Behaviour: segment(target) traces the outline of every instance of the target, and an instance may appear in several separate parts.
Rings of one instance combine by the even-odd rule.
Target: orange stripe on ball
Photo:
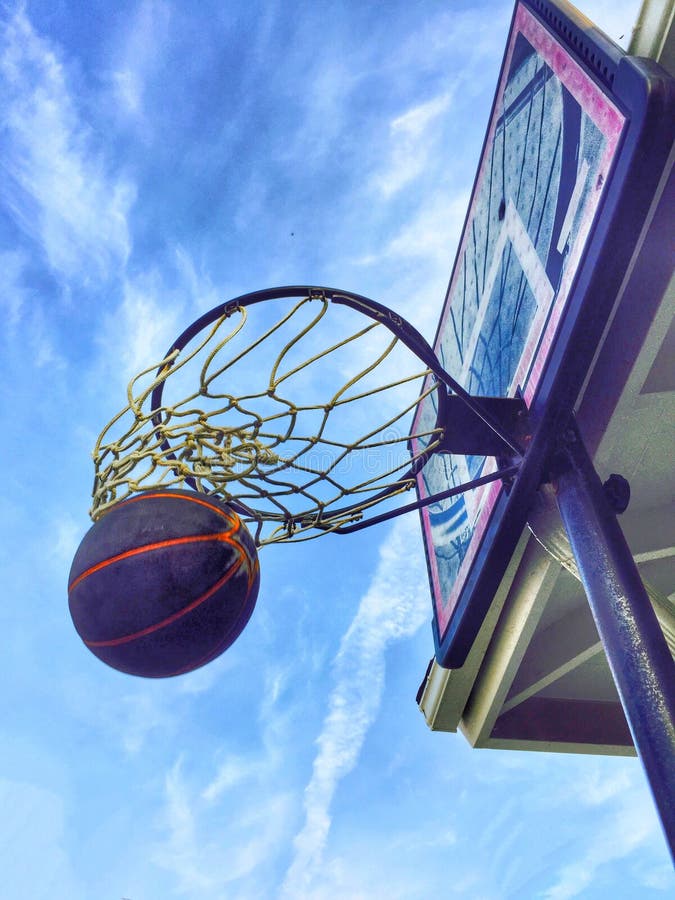
[[[135,496],[119,502],[118,506],[122,506],[149,499],[174,500],[178,499],[184,501],[196,504],[206,508],[231,522],[233,516],[213,503],[208,500],[209,495],[204,495],[206,499],[201,499],[196,496],[189,496],[184,493],[178,494],[172,494],[169,492],[158,492],[146,491]]]
[[[181,610],[153,625],[134,633],[117,638],[103,641],[84,641],[88,647],[110,647],[120,645],[148,635],[171,624],[198,607],[222,587],[241,567],[243,554],[237,548],[240,558],[233,563],[222,577],[212,587]]]
[[[224,532],[208,535],[199,535],[168,539],[164,541],[149,544],[131,549],[102,561],[92,566],[79,575],[71,584],[68,589],[69,593],[81,582],[89,576],[111,565],[128,558],[155,550],[195,542],[221,541],[237,548],[238,546],[229,537],[239,529],[236,524],[229,532]]]

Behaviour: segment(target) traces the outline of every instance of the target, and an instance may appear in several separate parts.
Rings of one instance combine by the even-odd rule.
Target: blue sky
[[[105,667],[82,647],[67,614],[66,581],[72,556],[89,523],[92,448],[98,431],[123,404],[127,379],[160,356],[185,325],[216,303],[249,290],[281,284],[326,284],[353,290],[400,309],[430,340],[448,279],[501,62],[511,2],[213,3],[50,0],[0,6],[0,290],[3,368],[2,620],[0,781],[2,894],[9,898],[254,900],[258,898],[547,898],[665,898],[674,887],[671,865],[640,766],[635,760],[471,750],[460,735],[432,734],[415,706],[415,694],[432,651],[431,608],[417,518],[413,515],[355,536],[263,549],[259,604],[245,633],[221,659],[188,676],[159,683],[130,678]],[[639,5],[633,0],[587,0],[583,10],[615,39],[629,35]]]

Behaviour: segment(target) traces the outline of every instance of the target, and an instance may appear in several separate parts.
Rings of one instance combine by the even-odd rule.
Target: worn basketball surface
[[[252,614],[259,588],[259,568],[254,540],[236,513],[222,501],[196,492],[153,490],[116,504],[87,532],[75,555],[69,578],[69,606],[74,625],[87,647],[105,663],[123,672],[148,677],[166,677],[188,672],[209,662],[229,647],[242,631]]]

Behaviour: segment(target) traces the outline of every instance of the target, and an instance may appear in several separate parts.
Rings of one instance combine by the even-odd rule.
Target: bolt
[[[630,499],[630,486],[628,481],[621,475],[614,473],[603,483],[603,491],[613,511],[617,514],[621,514],[627,509]]]

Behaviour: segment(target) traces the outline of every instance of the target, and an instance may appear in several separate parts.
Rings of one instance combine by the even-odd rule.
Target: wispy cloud
[[[139,688],[121,696],[116,704],[119,714],[119,737],[126,754],[137,755],[143,748],[150,736],[176,732],[177,716],[168,699],[159,695],[153,688],[142,684]]]
[[[0,253],[0,302],[7,326],[11,333],[15,331],[25,307],[27,291],[22,282],[24,270],[27,262],[26,254],[20,250],[11,250]]]
[[[171,861],[171,868],[178,876],[178,890],[187,892],[196,890],[200,892],[213,886],[213,879],[198,862],[202,852],[197,839],[196,823],[191,800],[181,772],[182,763],[179,758],[165,778],[165,790],[166,800],[165,815],[169,833],[169,840],[165,849],[167,856],[159,855],[158,862]]]
[[[631,779],[626,768],[613,776],[608,776],[596,768],[595,773],[585,773],[584,783],[579,785],[577,800],[582,805],[593,809],[595,819],[594,826],[586,836],[580,854],[571,862],[560,867],[553,882],[541,895],[546,900],[570,900],[583,895],[600,878],[605,867],[631,856],[655,838],[658,826],[651,798],[637,782],[640,776],[636,771]],[[645,884],[652,875],[645,872]]]
[[[222,898],[227,887],[241,881],[265,864],[284,841],[287,834],[292,805],[291,796],[283,792],[267,791],[249,802],[237,804],[237,815],[234,819],[222,805],[214,804],[215,795],[207,789],[202,791],[190,784],[184,772],[185,764],[179,758],[165,777],[165,802],[161,820],[166,839],[155,847],[152,857],[155,864],[173,873],[178,891],[190,897]],[[259,766],[257,775],[265,780],[265,771]]]
[[[209,277],[200,270],[189,253],[179,245],[171,249],[164,260],[164,266],[152,265],[121,278],[121,301],[101,317],[98,329],[97,341],[101,348],[100,366],[112,371],[97,374],[97,379],[106,384],[112,383],[125,387],[131,378],[161,361],[171,344],[200,313],[216,305],[223,297]],[[125,391],[118,390],[119,409],[125,401]],[[110,354],[111,345],[119,348],[116,357]]]
[[[66,513],[60,516],[51,522],[49,531],[51,538],[48,543],[48,555],[62,572],[65,566],[69,566],[74,556],[81,538],[82,528],[82,523],[70,514]]]
[[[384,255],[391,258],[411,257],[424,258],[443,266],[446,272],[450,271],[454,255],[469,201],[469,192],[465,190],[452,197],[425,204],[420,208],[417,215],[409,221],[405,225],[390,241],[383,250]]]
[[[149,739],[160,741],[175,737],[184,709],[172,693],[170,682],[150,681],[138,679],[105,670],[100,662],[91,656],[90,668],[82,670],[77,678],[67,677],[60,686],[60,696],[69,715],[76,721],[84,722],[86,727],[115,749],[119,758],[120,750],[128,757],[135,757],[145,748]],[[88,651],[79,644],[77,653],[86,655]],[[79,639],[72,635],[73,643]]]
[[[326,154],[334,152],[336,140],[344,139],[345,125],[351,111],[350,106],[361,77],[359,59],[346,59],[334,54],[324,54],[320,65],[313,67],[311,76],[300,90],[301,104],[307,127],[311,128],[311,140],[307,141],[307,131],[304,127],[299,131],[297,139],[282,151],[293,156],[301,155],[306,166],[312,168],[324,162]],[[304,45],[297,42],[293,48],[293,64],[306,66]]]
[[[33,367],[39,369],[46,367],[61,369],[67,364],[57,347],[57,338],[42,306],[36,302],[35,291],[28,286],[26,276],[29,261],[27,253],[23,250],[9,250],[0,253],[0,309],[5,317],[6,327],[0,340],[7,340],[8,348],[7,358],[15,357],[23,369],[29,359]]]
[[[497,71],[504,48],[505,37],[512,8],[511,4],[494,4],[489,16],[485,15],[485,9],[477,5],[460,10],[445,8],[435,16],[424,17],[421,26],[410,34],[400,48],[397,65],[410,68],[419,80],[421,72],[442,71],[464,90],[472,84],[486,83],[479,68],[483,70],[488,59]],[[421,46],[425,50],[420,53]]]
[[[245,756],[230,755],[219,765],[218,770],[214,778],[202,792],[202,798],[209,802],[214,802],[227,791],[252,777],[260,771],[259,761],[249,755]]]
[[[36,900],[47,900],[58,895],[74,899],[86,897],[83,887],[77,878],[67,851],[66,829],[67,811],[62,797],[38,785],[0,778],[0,806],[8,813],[0,818],[0,846],[2,850],[2,892],[5,897],[30,897]]]
[[[194,696],[207,693],[236,666],[236,661],[231,654],[226,653],[204,666],[182,676],[177,683],[181,694]]]
[[[127,217],[135,196],[134,187],[128,179],[111,171],[100,141],[87,123],[74,99],[65,64],[56,47],[35,31],[23,8],[19,7],[0,32],[0,99],[3,105],[4,128],[2,140],[4,200],[15,222],[31,238],[39,244],[53,270],[61,276],[83,282],[105,278],[113,267],[124,264],[130,252],[130,239]]]
[[[392,120],[389,126],[389,154],[383,170],[374,176],[374,185],[387,198],[398,192],[424,171],[429,159],[435,151],[441,132],[441,128],[435,128],[442,116],[446,115],[451,101],[452,92],[446,92],[422,104],[414,106]]]
[[[47,369],[53,373],[58,370],[64,369],[67,365],[66,360],[59,350],[56,335],[43,307],[33,303],[25,317],[24,330],[22,337],[29,352],[30,360],[34,369]],[[26,358],[24,354],[24,365]]]
[[[385,677],[385,651],[390,642],[413,634],[426,619],[428,599],[420,586],[426,583],[421,556],[410,552],[418,524],[409,518],[399,519],[380,551],[380,560],[371,585],[361,601],[356,615],[341,642],[334,669],[335,681],[328,702],[328,710],[317,742],[318,752],[314,760],[312,776],[305,790],[305,823],[294,840],[295,854],[285,878],[282,894],[290,898],[305,896],[320,865],[331,823],[331,804],[339,782],[356,764],[367,732],[375,718],[380,705]]]
[[[386,267],[395,270],[397,277],[387,301],[412,322],[429,340],[433,338],[452,267],[469,201],[470,191],[463,190],[454,194],[444,191],[438,192],[429,200],[421,202],[416,212],[375,252],[353,260],[355,265],[372,269]]]
[[[174,248],[174,262],[180,283],[180,289],[183,295],[187,297],[195,310],[201,311],[210,309],[225,299],[213,282],[210,276],[200,269],[191,255],[184,247],[179,245]]]
[[[124,114],[142,123],[143,128],[148,127],[148,118],[144,115],[145,93],[148,80],[155,74],[162,57],[161,49],[167,37],[171,18],[171,7],[162,0],[143,0],[131,18],[117,57],[117,64],[110,76],[118,109]]]
[[[160,362],[173,341],[188,323],[185,319],[186,302],[167,286],[165,276],[154,268],[134,276],[124,279],[122,287],[123,295],[122,301],[118,308],[103,317],[98,339],[104,349],[102,355],[108,364],[114,365],[114,381],[120,380],[125,384],[138,373]],[[120,348],[118,359],[111,358],[109,347],[112,343]],[[119,393],[119,407],[124,403],[124,392]]]

